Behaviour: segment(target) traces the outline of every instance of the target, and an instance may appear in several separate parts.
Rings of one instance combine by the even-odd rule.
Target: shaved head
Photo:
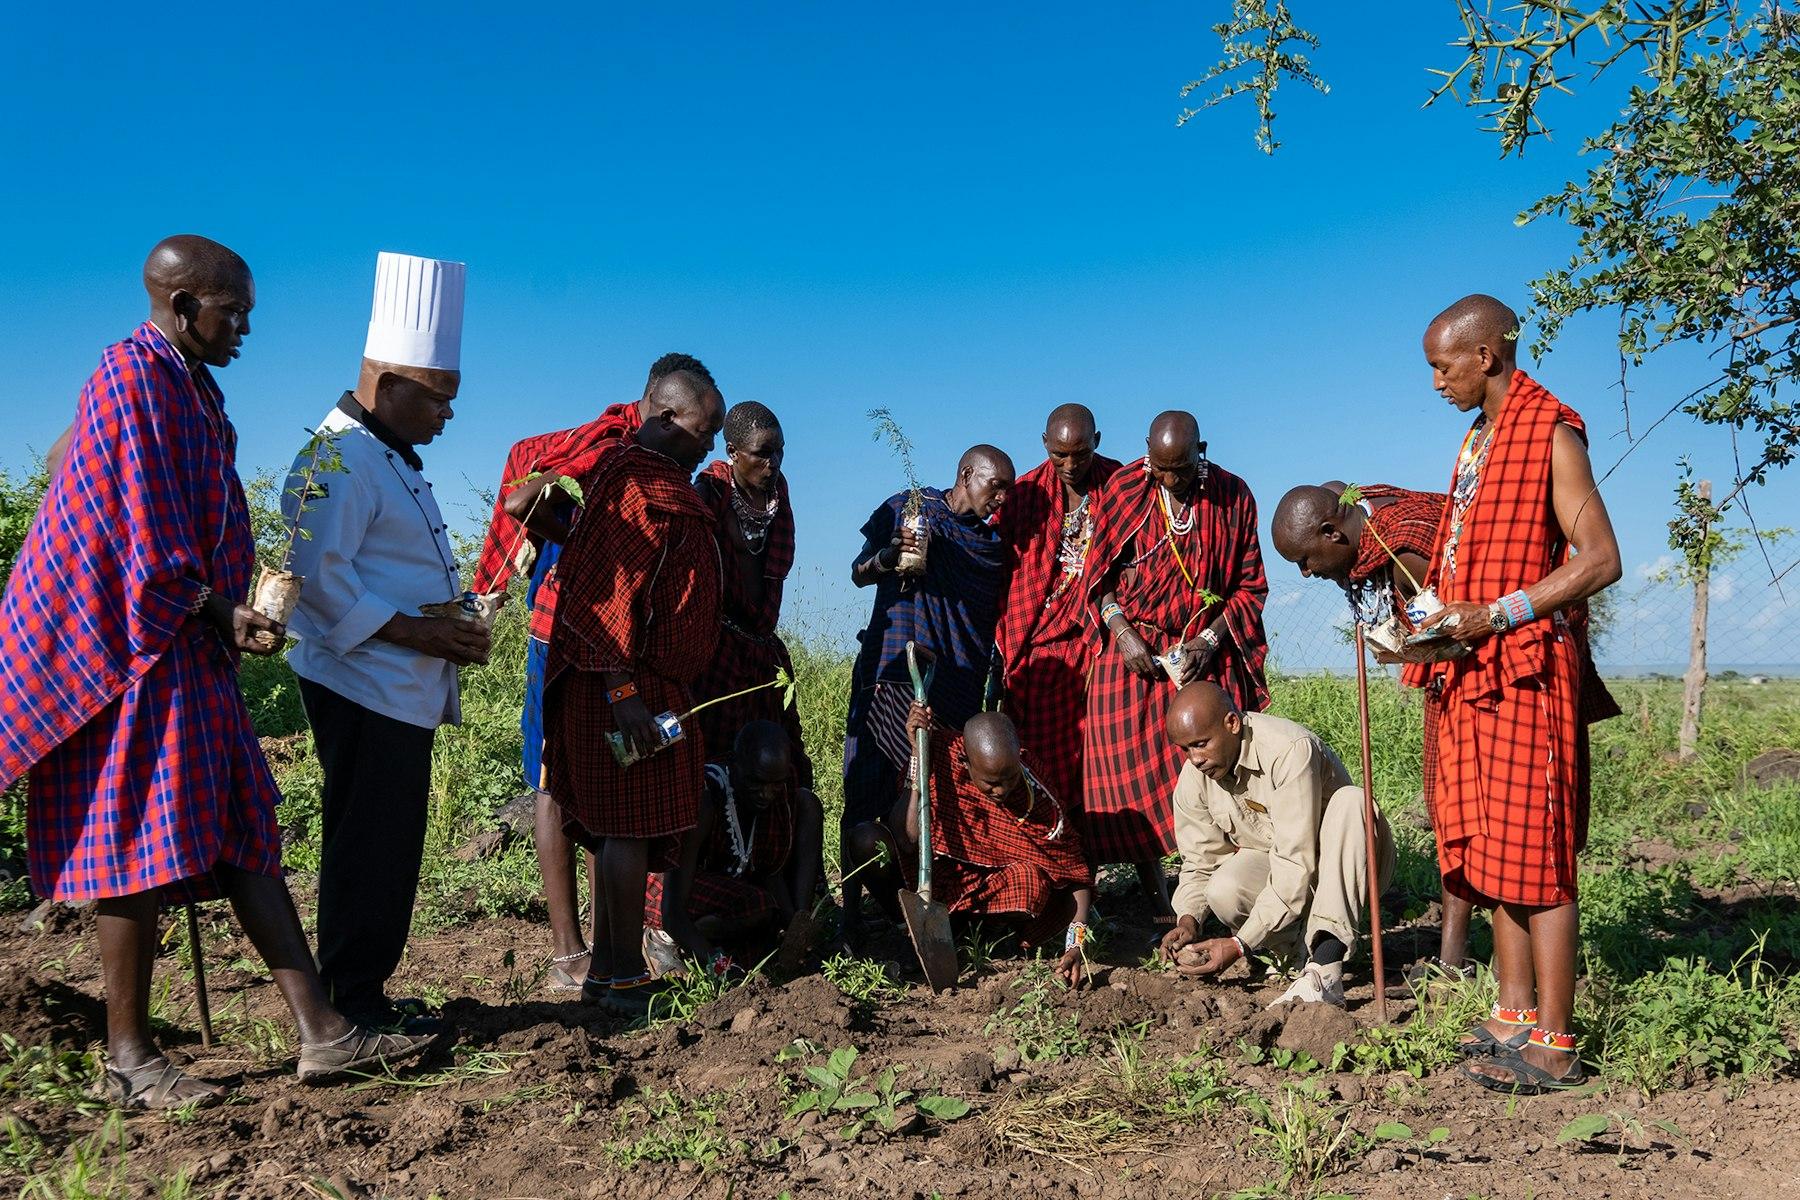
[[[1170,741],[1182,750],[1187,762],[1210,778],[1222,779],[1236,770],[1243,739],[1243,716],[1235,703],[1223,689],[1211,682],[1197,681],[1183,686],[1170,702],[1165,723],[1166,733]]]
[[[198,235],[184,234],[164,238],[150,252],[143,266],[143,283],[153,302],[175,291],[183,290],[202,296],[241,288],[250,278],[249,266],[238,254],[218,242]]]
[[[213,367],[225,367],[239,354],[239,348],[250,331],[249,315],[255,304],[255,285],[248,266],[240,256],[221,244],[199,235],[184,234],[165,238],[151,250],[144,263],[142,281],[150,300],[150,319],[189,364],[201,362]]]
[[[1462,412],[1481,407],[1492,414],[1502,402],[1515,369],[1520,322],[1513,310],[1492,296],[1478,294],[1464,297],[1435,317],[1422,338],[1424,355],[1433,372],[1433,388]]]
[[[1092,441],[1098,432],[1094,415],[1087,406],[1077,403],[1066,403],[1052,410],[1046,421],[1044,437],[1047,441],[1053,438],[1060,438],[1075,441]]]
[[[1276,508],[1271,522],[1272,530],[1278,543],[1286,536],[1291,540],[1299,540],[1315,533],[1321,523],[1338,521],[1341,507],[1340,496],[1320,485],[1302,485],[1293,488],[1283,495]]]
[[[998,511],[1015,483],[1015,468],[1009,456],[992,445],[978,444],[965,451],[958,463],[956,483],[949,498],[952,511],[972,513],[985,520]]]
[[[978,763],[997,770],[1017,766],[1020,760],[1020,745],[1016,728],[1008,716],[997,712],[981,712],[970,718],[963,730],[965,750],[972,767]]]
[[[1146,443],[1153,452],[1159,450],[1172,454],[1186,453],[1199,445],[1199,430],[1196,418],[1191,413],[1178,410],[1169,410],[1161,413],[1152,421]]]
[[[687,369],[676,369],[652,385],[641,406],[644,420],[636,437],[640,444],[673,460],[691,474],[712,450],[725,419],[725,407],[720,391],[711,380]]]
[[[1487,347],[1498,357],[1507,362],[1515,361],[1520,322],[1514,310],[1495,297],[1483,294],[1472,294],[1456,302],[1433,319],[1427,331],[1428,340],[1433,333],[1450,338],[1457,348]]]

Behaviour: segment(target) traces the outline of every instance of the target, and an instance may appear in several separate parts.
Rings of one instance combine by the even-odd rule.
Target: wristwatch
[[[1511,628],[1511,622],[1505,609],[1498,601],[1488,607],[1488,618],[1491,629],[1496,634],[1504,632]]]

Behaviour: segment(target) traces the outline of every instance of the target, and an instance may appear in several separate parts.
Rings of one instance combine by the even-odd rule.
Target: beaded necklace
[[[1454,577],[1457,567],[1456,555],[1467,511],[1478,489],[1481,471],[1493,440],[1493,433],[1485,413],[1474,422],[1466,436],[1459,452],[1451,497],[1451,522],[1443,553],[1443,558],[1448,575]]]
[[[779,508],[778,492],[772,487],[765,507],[758,509],[746,498],[734,479],[730,492],[733,511],[748,549],[753,553],[759,553],[766,542],[770,528]]]

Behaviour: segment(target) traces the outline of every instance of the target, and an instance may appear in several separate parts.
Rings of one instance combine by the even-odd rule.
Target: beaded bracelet
[[[1535,612],[1527,593],[1522,590],[1517,590],[1502,597],[1499,602],[1507,617],[1510,628],[1517,628],[1535,620]]]
[[[637,696],[638,692],[634,682],[628,682],[619,687],[609,690],[607,694],[609,703],[616,704],[623,700]]]
[[[1100,618],[1103,626],[1108,626],[1113,616],[1123,616],[1122,606],[1115,602],[1111,602],[1102,606],[1100,613]]]
[[[1083,923],[1072,921],[1068,927],[1065,939],[1065,951],[1075,949],[1083,945],[1088,937],[1088,926]]]
[[[198,594],[188,609],[189,614],[199,614],[213,594],[213,589],[208,585],[203,584]]]

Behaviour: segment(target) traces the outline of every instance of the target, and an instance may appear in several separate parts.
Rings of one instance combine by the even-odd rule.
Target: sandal
[[[1514,1033],[1500,1037],[1489,1031],[1484,1023],[1477,1023],[1457,1044],[1457,1050],[1464,1058],[1517,1052],[1526,1044],[1538,1015],[1537,1008],[1507,1008],[1497,1004],[1491,1009],[1491,1019],[1516,1028]]]
[[[1581,1063],[1573,1034],[1549,1032],[1534,1028],[1529,1032],[1527,1044],[1568,1054],[1573,1062],[1573,1071],[1566,1075],[1558,1075],[1538,1066],[1524,1057],[1521,1049],[1506,1049],[1481,1060],[1466,1062],[1462,1068],[1463,1074],[1484,1088],[1516,1095],[1529,1096],[1576,1089],[1587,1083],[1587,1075]],[[1509,1074],[1510,1078],[1499,1078],[1477,1068],[1496,1068]]]
[[[1477,965],[1466,960],[1457,964],[1453,964],[1437,956],[1426,956],[1409,967],[1404,977],[1409,986],[1416,990],[1439,981],[1461,982],[1473,978],[1477,972]]]
[[[546,982],[546,989],[553,994],[575,994],[582,990],[585,971],[578,975],[567,969],[567,965],[589,957],[591,951],[585,947],[579,951],[567,955],[553,956]]]
[[[344,1036],[329,1042],[301,1045],[296,1074],[300,1082],[311,1085],[333,1082],[348,1074],[387,1067],[419,1056],[438,1040],[438,1034],[376,1033],[354,1025]]]
[[[118,1108],[128,1110],[164,1110],[184,1107],[209,1108],[222,1103],[227,1093],[224,1089],[187,1074],[163,1056],[134,1068],[106,1067],[99,1091],[102,1096]]]

